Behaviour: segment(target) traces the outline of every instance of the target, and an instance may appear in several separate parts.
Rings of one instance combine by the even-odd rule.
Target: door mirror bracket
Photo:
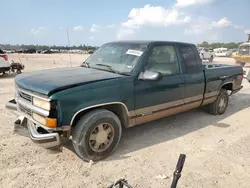
[[[161,79],[162,78],[162,74],[159,72],[147,70],[145,71],[140,73],[140,74],[138,78],[140,80],[147,80],[156,81]]]

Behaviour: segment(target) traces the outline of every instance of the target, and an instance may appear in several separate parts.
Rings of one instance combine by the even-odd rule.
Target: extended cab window
[[[197,62],[196,55],[194,51],[191,46],[187,45],[181,45],[180,47],[180,51],[183,58],[183,62],[185,70],[185,73],[190,74],[198,72]]]
[[[175,48],[173,45],[160,45],[162,46],[158,46],[154,47],[148,59],[148,63],[146,68],[147,70],[156,71],[161,73],[164,75],[170,75],[179,74],[179,66]]]

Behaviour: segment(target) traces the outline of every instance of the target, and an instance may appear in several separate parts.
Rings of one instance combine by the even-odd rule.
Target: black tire
[[[244,67],[246,63],[244,62],[240,62],[240,64],[243,68]]]
[[[209,62],[213,62],[213,58],[214,60],[213,55],[209,58]]]
[[[98,109],[89,112],[82,117],[77,123],[75,127],[73,128],[72,133],[72,138],[73,146],[78,156],[82,158],[85,161],[91,161],[89,160],[97,161],[102,159],[106,157],[112,153],[115,150],[119,143],[121,138],[122,132],[122,128],[121,123],[119,119],[113,112],[103,109]],[[91,148],[90,137],[93,132],[97,127],[98,130],[97,126],[101,124],[105,124],[106,123],[113,127],[111,127],[113,131],[112,136],[112,141],[108,147],[103,151],[97,152],[95,151]]]
[[[227,90],[223,89],[222,88],[215,102],[211,104],[208,106],[209,112],[210,113],[213,115],[220,115],[224,114],[227,108],[228,104],[229,98]],[[225,106],[221,107],[220,106],[220,102],[223,100],[225,100]]]

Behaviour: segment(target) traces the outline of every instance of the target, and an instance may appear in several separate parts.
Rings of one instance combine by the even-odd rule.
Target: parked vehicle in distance
[[[200,59],[201,58],[203,60],[208,60],[209,62],[213,62],[214,56],[215,58],[215,52],[214,54],[213,49],[203,48],[199,48]]]
[[[236,63],[236,64],[240,64],[241,66],[245,66],[246,63],[250,63],[250,35],[249,33],[248,41],[243,43],[238,47],[238,51],[231,56],[235,59]]]
[[[230,56],[230,51],[226,50],[220,50],[216,52],[215,51],[215,56],[218,57],[226,57]]]
[[[36,53],[36,49],[26,49],[22,52],[26,54],[31,54]]]
[[[42,146],[48,148],[55,147],[61,144],[61,138],[68,139],[72,135],[73,146],[77,154],[84,160],[100,160],[111,154],[117,147],[122,135],[122,127],[128,128],[206,105],[212,115],[223,115],[227,108],[229,99],[228,90],[233,94],[242,89],[243,70],[241,66],[236,66],[213,64],[203,64],[195,45],[187,43],[158,41],[118,41],[104,44],[90,56],[81,66],[72,68],[61,68],[22,74],[15,77],[15,98],[7,103],[6,107],[15,113],[24,117],[32,140]],[[25,121],[20,125],[25,125]]]
[[[44,54],[50,54],[54,53],[50,50],[45,50],[40,53]]]
[[[4,51],[0,49],[0,73],[4,73],[10,70],[10,63],[8,61],[8,56]]]

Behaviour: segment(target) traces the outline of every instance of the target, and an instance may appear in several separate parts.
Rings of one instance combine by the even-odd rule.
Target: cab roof
[[[195,45],[191,43],[180,42],[176,41],[168,41],[152,40],[119,40],[117,41],[108,42],[107,44],[110,43],[132,43],[137,44],[148,45],[152,43],[171,43],[182,44],[191,45]]]

